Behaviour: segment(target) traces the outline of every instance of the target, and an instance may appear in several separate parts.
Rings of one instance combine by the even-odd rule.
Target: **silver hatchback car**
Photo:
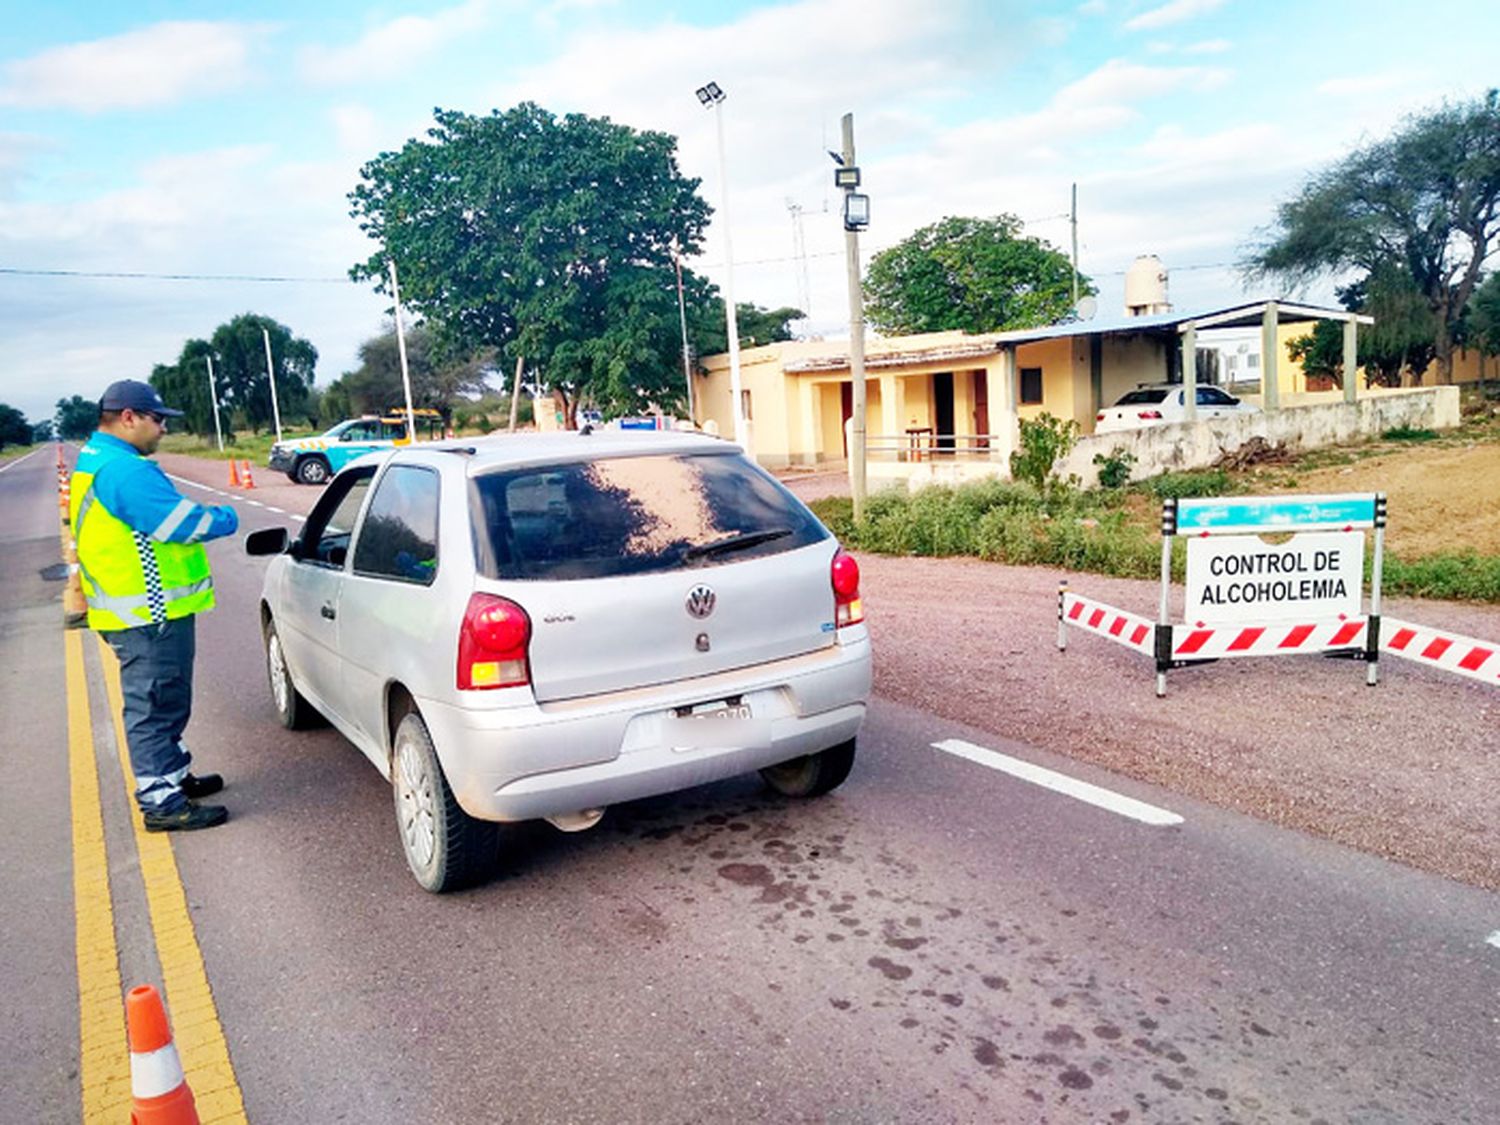
[[[295,539],[279,527],[252,533],[245,544],[252,555],[274,555],[265,576],[260,610],[271,693],[281,722],[292,729],[322,714],[392,781],[402,847],[420,885],[437,893],[481,878],[493,860],[496,823],[542,818],[569,832],[593,826],[609,804],[662,794],[758,769],[771,788],[786,796],[820,796],[843,782],[851,770],[871,681],[871,655],[855,562],[804,505],[730,443],[698,434],[593,432],[442,442],[371,455],[336,475]]]

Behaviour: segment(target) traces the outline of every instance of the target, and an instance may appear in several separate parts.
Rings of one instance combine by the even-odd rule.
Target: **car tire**
[[[311,485],[320,485],[326,483],[332,474],[330,466],[326,458],[316,455],[303,457],[297,461],[294,471],[294,479],[299,483]]]
[[[444,775],[424,720],[413,710],[399,722],[394,741],[391,769],[394,804],[403,852],[416,881],[428,892],[442,893],[472,884],[489,872],[493,863],[498,825],[471,817],[460,807]]]
[[[807,798],[821,796],[830,792],[845,781],[851,772],[856,754],[856,741],[851,739],[825,750],[761,769],[760,774],[767,785],[778,794],[789,797]]]
[[[304,729],[316,725],[319,718],[318,714],[296,688],[286,661],[283,647],[274,624],[268,622],[265,628],[266,666],[273,704],[279,720],[284,727],[290,730]]]

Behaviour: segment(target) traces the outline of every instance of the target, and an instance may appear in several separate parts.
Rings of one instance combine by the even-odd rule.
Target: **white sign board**
[[[1357,616],[1361,613],[1364,547],[1363,531],[1299,533],[1280,544],[1269,543],[1257,536],[1201,536],[1187,539],[1185,621],[1190,622],[1260,622],[1294,619],[1307,622]]]

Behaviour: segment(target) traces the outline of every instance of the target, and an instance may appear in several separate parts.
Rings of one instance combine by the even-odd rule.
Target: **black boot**
[[[181,780],[180,787],[184,795],[191,800],[196,800],[216,793],[223,789],[224,783],[221,775],[212,773],[198,776],[189,773]]]
[[[188,831],[214,827],[227,821],[227,808],[215,805],[199,805],[190,801],[181,807],[168,812],[144,812],[144,824],[147,832]]]

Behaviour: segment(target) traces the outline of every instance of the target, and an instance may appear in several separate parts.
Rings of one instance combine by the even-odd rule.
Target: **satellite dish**
[[[1091,321],[1097,313],[1098,305],[1096,298],[1092,296],[1084,296],[1078,302],[1075,309],[1075,314],[1080,321]]]

